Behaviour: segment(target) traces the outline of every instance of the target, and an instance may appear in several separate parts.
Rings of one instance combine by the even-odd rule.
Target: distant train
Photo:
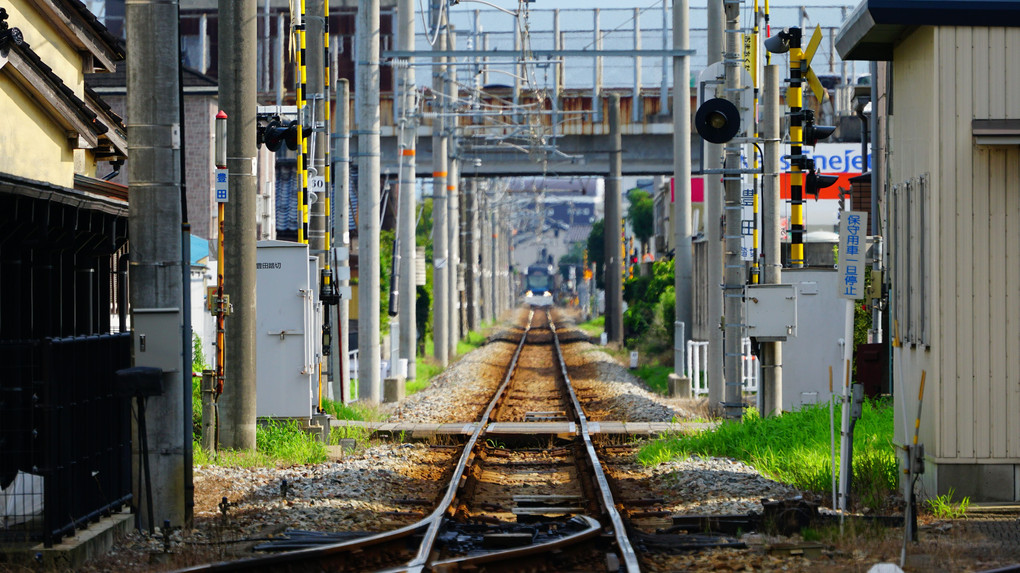
[[[550,264],[533,264],[528,267],[525,279],[525,287],[524,292],[525,300],[528,304],[545,305],[552,304],[558,289],[559,277],[554,266]]]

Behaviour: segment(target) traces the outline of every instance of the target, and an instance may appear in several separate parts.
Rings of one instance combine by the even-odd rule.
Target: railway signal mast
[[[802,30],[797,27],[787,28],[766,40],[765,47],[770,53],[790,53],[790,74],[787,101],[790,107],[789,115],[790,119],[789,137],[791,148],[790,162],[791,166],[791,223],[790,227],[791,243],[789,266],[801,269],[804,265],[804,192],[817,196],[821,189],[836,183],[837,177],[816,174],[814,160],[803,154],[803,145],[814,146],[818,141],[831,135],[836,128],[828,126],[815,126],[813,110],[803,110],[803,82],[807,82],[819,102],[827,100],[828,94],[809,65],[820,44],[822,37],[820,27],[816,26],[806,49],[802,50]]]

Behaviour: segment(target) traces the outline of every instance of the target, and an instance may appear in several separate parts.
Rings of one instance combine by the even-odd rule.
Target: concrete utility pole
[[[484,188],[477,195],[476,202],[478,206],[479,231],[480,239],[479,243],[480,249],[479,257],[480,261],[480,307],[481,319],[484,323],[491,321],[493,316],[492,305],[492,255],[493,251],[490,203],[488,193],[491,188],[491,181],[487,180]]]
[[[725,146],[725,228],[724,241],[725,245],[724,300],[725,372],[724,413],[727,418],[740,420],[742,416],[742,341],[744,334],[744,321],[743,290],[746,279],[745,264],[741,257],[741,199],[742,177],[739,173],[741,166],[741,147],[733,142]],[[725,85],[727,99],[738,106],[740,102],[737,90],[741,88],[739,75],[742,62],[740,40],[738,35],[740,0],[727,0],[725,4],[726,21]]]
[[[762,244],[763,284],[781,284],[780,199],[779,179],[780,165],[779,73],[777,65],[767,65],[764,69],[762,116],[762,135],[764,139],[764,154]],[[762,342],[762,412],[762,416],[779,415],[782,410],[782,343]]]
[[[466,325],[467,330],[478,330],[480,326],[479,313],[478,249],[479,245],[475,243],[479,240],[477,208],[478,178],[469,178],[466,182],[464,197],[464,208],[466,235],[464,242],[465,276],[465,296],[467,308]]]
[[[708,352],[708,363],[705,368],[709,384],[709,410],[714,413],[719,413],[724,396],[723,341],[722,319],[723,315],[723,297],[720,289],[723,281],[722,216],[723,186],[719,174],[712,174],[705,177],[705,234],[707,245],[708,288],[707,293],[709,347]],[[708,44],[707,61],[709,65],[722,60],[723,44],[723,0],[708,0]],[[721,150],[719,145],[705,142],[704,167],[709,170],[718,170],[722,168]]]
[[[673,61],[673,96],[674,194],[673,217],[675,252],[675,320],[677,324],[675,331],[674,372],[681,377],[684,371],[686,346],[692,327],[692,284],[693,278],[691,212],[691,110],[689,85],[690,77],[689,56],[674,56]],[[673,0],[673,48],[679,50],[689,50],[689,0]]]
[[[256,321],[255,281],[256,241],[256,83],[257,7],[256,0],[219,0],[219,99],[221,107],[228,115],[227,165],[229,172],[229,200],[225,209],[224,236],[224,261],[218,261],[224,268],[224,291],[230,298],[232,313],[225,329],[225,379],[223,393],[220,398],[219,434],[221,447],[227,449],[254,449],[256,445],[256,402],[255,339]]]
[[[128,143],[132,157],[128,164],[128,176],[131,198],[129,205],[129,230],[131,254],[131,305],[135,315],[133,322],[138,339],[143,328],[140,310],[149,310],[180,332],[184,321],[183,304],[181,224],[182,219],[181,196],[180,142],[173,135],[181,126],[178,80],[177,42],[148,42],[139,40],[156,37],[176,38],[178,30],[177,2],[133,2],[126,7],[126,29],[131,40],[127,53],[128,73],[127,119]],[[180,334],[167,337],[177,342],[172,348],[151,348],[141,352],[138,343],[135,348],[135,366],[161,367],[164,371],[164,395],[147,398],[147,440],[151,446],[148,454],[152,481],[152,512],[139,503],[137,508],[148,525],[168,519],[175,525],[183,525],[186,518],[185,440],[181,422],[184,414],[185,400],[191,401],[190,375],[185,385],[180,368],[182,349]],[[136,474],[142,462],[138,440],[132,440],[132,465]],[[140,483],[133,491],[135,501],[144,499]]]
[[[349,82],[345,79],[341,79],[337,82],[336,117],[336,133],[334,137],[335,153],[331,154],[335,169],[334,190],[337,213],[333,220],[332,236],[336,238],[337,244],[349,249],[350,245],[349,220],[350,216],[349,185],[350,178],[349,167],[350,122],[349,103]],[[333,337],[339,352],[331,353],[330,371],[334,373],[334,398],[347,405],[351,399],[349,354],[350,314],[350,298],[342,298],[338,304],[338,328]],[[337,268],[347,268],[348,277],[350,264],[349,258],[337,261]],[[338,287],[349,287],[350,281],[345,278],[338,281]]]
[[[356,33],[358,39],[357,90],[362,94],[359,98],[358,176],[359,290],[359,399],[379,403],[382,396],[380,361],[380,221],[380,174],[379,13],[379,0],[363,0],[359,2]]]
[[[410,64],[397,72],[397,93],[400,94],[398,111],[401,130],[399,143],[401,156],[400,185],[400,206],[397,224],[397,235],[400,239],[400,341],[400,357],[407,360],[407,379],[414,380],[417,348],[417,287],[414,282],[415,256],[415,221],[417,213],[414,195],[414,172],[418,122],[415,116],[417,98],[414,83],[414,58],[408,58]],[[400,0],[397,6],[397,42],[402,50],[414,50],[414,5],[412,0]]]
[[[325,99],[325,61],[323,33],[325,25],[324,0],[306,0],[308,9],[305,21],[306,31],[306,51],[307,83],[308,93],[304,96],[314,111],[312,119],[316,125],[325,123],[325,109],[328,104]],[[309,205],[309,242],[310,254],[318,256],[320,269],[324,268],[328,262],[326,258],[326,239],[327,221],[325,192]],[[312,139],[312,150],[309,168],[309,176],[325,176],[325,163],[327,139],[327,130],[314,130],[310,135]],[[315,125],[307,126],[314,129]]]
[[[449,341],[450,348],[449,353],[451,357],[457,354],[457,343],[460,338],[460,293],[459,282],[460,248],[459,241],[460,237],[459,196],[459,162],[455,155],[451,155],[449,161],[449,170],[447,190],[448,196],[448,229],[449,233],[448,244],[450,251],[449,278],[449,314],[450,318]],[[455,142],[450,149],[456,149]]]
[[[456,355],[458,342],[461,337],[460,312],[460,228],[459,171],[460,165],[454,151],[449,160],[449,170],[447,190],[448,194],[448,221],[450,258],[449,271],[449,308],[450,324],[449,334],[450,356]],[[450,148],[456,150],[455,138],[451,138],[454,143]]]
[[[607,337],[610,342],[623,343],[622,312],[622,267],[621,253],[622,243],[621,230],[622,172],[622,140],[620,128],[620,107],[618,94],[609,94],[609,173],[606,181],[604,239],[606,266],[606,323]]]
[[[407,360],[407,380],[415,380],[417,342],[416,297],[417,289],[415,281],[416,257],[416,200],[415,196],[416,138],[417,120],[414,116],[416,109],[415,71],[412,57],[408,66],[399,70],[397,80],[398,106],[400,132],[399,149],[401,156],[399,183],[398,229],[400,262],[399,277],[399,317],[400,357]],[[415,15],[413,0],[398,0],[398,43],[401,49],[414,50]]]
[[[497,280],[499,232],[498,221],[495,211],[495,200],[493,197],[487,204],[487,211],[489,215],[488,227],[489,231],[489,257],[488,261],[489,267],[488,279],[489,285],[489,319],[494,322],[498,319],[500,312],[498,301],[498,289]]]
[[[440,64],[433,66],[433,83],[434,105],[438,107],[438,113],[433,121],[433,210],[433,254],[434,264],[433,287],[433,332],[434,356],[441,366],[446,367],[449,362],[449,313],[448,274],[449,259],[446,194],[447,179],[448,141],[445,132],[445,121],[442,116],[446,108],[445,78],[447,71],[444,57],[432,59]],[[440,22],[440,29],[434,49],[441,51],[447,49],[445,15]]]
[[[457,355],[457,343],[460,337],[460,325],[459,320],[460,310],[459,267],[460,263],[459,194],[460,177],[457,134],[458,118],[451,114],[447,128],[448,142],[447,213],[448,244],[450,260],[448,266],[448,292],[449,298],[448,309],[449,323],[448,340],[450,357]],[[459,87],[456,81],[456,58],[449,58],[448,80],[445,84],[449,110],[454,113],[459,91]],[[448,49],[452,50],[456,49],[456,32],[453,26],[448,24]]]

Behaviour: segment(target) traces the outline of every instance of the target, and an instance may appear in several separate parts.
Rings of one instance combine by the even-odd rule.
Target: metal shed
[[[1015,346],[1020,333],[1020,270],[1014,250],[1020,243],[1020,96],[1020,2],[866,0],[859,5],[837,36],[837,48],[844,58],[886,61],[877,77],[879,124],[877,164],[888,166],[877,175],[873,191],[880,194],[890,293],[890,324],[898,326],[900,345],[892,349],[892,376],[896,401],[896,442],[912,439],[922,370],[927,376],[920,430],[929,468],[923,479],[921,495],[945,494],[951,488],[975,501],[1020,501],[1020,353]]]

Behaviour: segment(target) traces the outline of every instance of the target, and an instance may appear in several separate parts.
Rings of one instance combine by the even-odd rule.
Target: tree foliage
[[[627,220],[635,237],[642,244],[642,252],[645,252],[649,239],[654,235],[654,198],[647,192],[640,189],[631,189],[627,195],[630,206],[628,210]]]
[[[653,274],[649,276],[638,276],[625,281],[623,296],[628,306],[623,318],[625,338],[641,337],[656,329],[663,338],[672,340],[673,332],[672,324],[675,316],[674,287],[674,260],[660,260],[653,263]]]

